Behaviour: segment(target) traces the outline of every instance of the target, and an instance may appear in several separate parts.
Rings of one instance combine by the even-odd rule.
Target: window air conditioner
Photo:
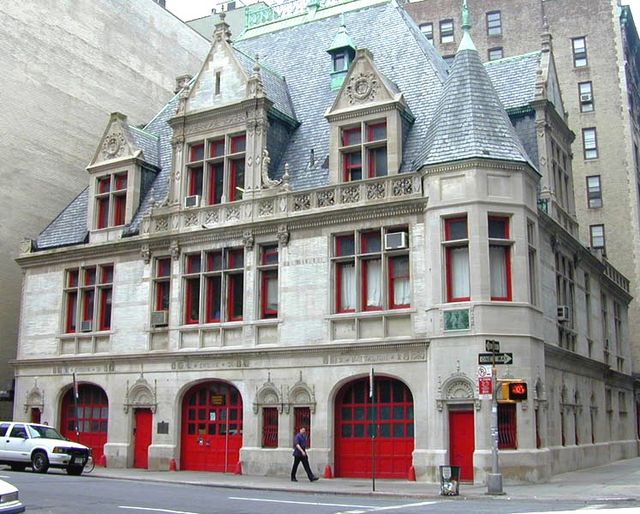
[[[580,101],[584,103],[587,103],[592,101],[592,97],[591,93],[584,93],[580,95]]]
[[[385,250],[406,249],[408,246],[408,238],[406,232],[396,232],[392,233],[386,233],[384,237]]]
[[[195,207],[199,206],[200,202],[200,195],[190,195],[192,196],[187,196],[185,199],[185,207],[189,208],[190,207]]]
[[[557,307],[557,318],[559,322],[566,322],[570,320],[570,311],[569,306],[563,305],[561,305]]]
[[[81,322],[80,330],[83,332],[88,332],[92,331],[92,320],[85,320]]]
[[[151,325],[155,327],[158,326],[166,326],[168,323],[168,311],[153,311],[151,315]]]

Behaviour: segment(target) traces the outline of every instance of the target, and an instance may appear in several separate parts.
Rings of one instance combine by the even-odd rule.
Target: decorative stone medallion
[[[357,102],[362,102],[368,100],[373,100],[376,95],[378,87],[378,82],[374,73],[371,72],[365,73],[360,72],[352,77],[351,78],[347,87],[346,91],[351,103]]]
[[[124,154],[126,147],[126,141],[123,132],[114,132],[107,136],[103,144],[102,150],[102,154],[104,159],[111,159],[122,156]]]

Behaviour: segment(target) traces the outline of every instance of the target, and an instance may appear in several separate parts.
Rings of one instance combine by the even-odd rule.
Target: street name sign
[[[488,352],[499,352],[500,350],[500,342],[496,340],[485,339],[485,351]]]
[[[513,364],[513,353],[478,353],[478,364],[483,365],[492,364],[495,357],[495,364],[499,364],[504,365]]]

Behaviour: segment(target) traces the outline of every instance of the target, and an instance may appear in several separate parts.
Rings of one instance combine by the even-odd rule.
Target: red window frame
[[[346,313],[355,312],[355,308],[347,309],[342,306],[342,299],[341,295],[343,283],[343,268],[346,266],[351,266],[355,267],[355,263],[353,259],[348,261],[342,261],[337,263],[336,268],[336,309],[338,313]]]
[[[294,407],[294,432],[297,433],[301,427],[306,427],[306,432],[307,442],[306,447],[307,449],[311,448],[311,414],[310,407],[298,406],[300,407]]]
[[[246,137],[245,133],[240,135],[232,136],[230,139],[230,143],[231,153],[238,153],[246,151]]]
[[[231,159],[229,162],[229,201],[231,202],[241,200],[243,197],[243,193],[245,182],[245,163],[244,158],[240,159]]]
[[[200,283],[200,276],[196,278],[187,278],[185,282],[186,289],[185,294],[185,324],[195,324],[199,323]]]
[[[212,158],[223,157],[225,153],[225,142],[224,137],[220,139],[216,139],[209,142],[209,157]]]
[[[170,302],[170,287],[171,265],[171,257],[164,257],[156,259],[155,274],[155,290],[156,288],[154,311],[168,311]]]
[[[224,162],[216,162],[218,163],[209,164],[209,173],[208,177],[209,181],[208,188],[208,204],[212,205],[221,203],[224,189]]]
[[[217,323],[221,321],[221,296],[222,278],[220,274],[218,274],[207,277],[206,318],[206,323]]]
[[[119,226],[124,225],[125,221],[126,207],[126,195],[114,195],[113,199],[114,209],[114,213],[113,226]]]
[[[100,303],[99,326],[100,331],[110,330],[111,326],[112,298],[112,288],[101,288],[100,291]]]
[[[198,195],[202,195],[203,177],[203,166],[195,166],[188,168],[188,195],[191,196]]]
[[[269,307],[269,284],[275,282],[277,291],[278,275],[278,245],[269,245],[261,247],[261,253],[260,262],[261,266],[275,266],[275,268],[271,267],[261,269],[261,301],[260,310],[262,319],[277,318],[278,314],[278,308],[273,309]],[[278,305],[278,298],[276,293],[275,304]]]
[[[498,247],[503,248],[506,273],[506,296],[491,296],[492,301],[512,301],[512,289],[511,266],[511,245],[494,245],[490,244],[489,247]],[[498,240],[503,239],[508,240],[510,236],[510,218],[503,216],[488,216],[489,228],[492,222],[499,222],[503,224],[503,231],[500,235],[493,234],[493,236],[489,230],[489,238]]]
[[[275,407],[263,407],[262,412],[262,448],[278,448],[278,409]]]
[[[241,321],[243,318],[243,301],[244,281],[244,277],[243,273],[234,273],[227,276],[227,313],[229,321]]]
[[[345,182],[349,182],[363,179],[362,178],[362,156],[361,151],[356,151],[352,152],[348,152],[343,154],[343,179]],[[354,157],[357,156],[360,158],[360,162],[353,162],[351,157]],[[355,177],[354,175],[360,175]]]
[[[342,129],[342,146],[347,146],[358,145],[362,143],[361,126],[356,126],[358,127],[354,127]],[[357,140],[352,140],[352,136],[357,136]]]
[[[109,197],[104,197],[102,198],[98,198],[96,203],[97,207],[97,228],[100,229],[107,228],[109,225],[108,213],[109,213]]]
[[[509,449],[517,449],[517,420],[516,403],[498,403],[498,447],[500,450]]]
[[[77,291],[67,293],[65,333],[75,333],[77,330],[77,298],[78,294]]]
[[[446,261],[445,265],[446,269],[446,292],[447,302],[461,302],[470,300],[470,296],[462,297],[454,297],[452,288],[453,282],[453,276],[454,272],[452,264],[452,253],[455,249],[466,248],[468,256],[468,227],[468,220],[467,216],[460,216],[456,217],[445,219],[445,241],[455,241],[459,239],[453,239],[452,228],[453,223],[464,221],[466,226],[466,237],[460,240],[465,242],[459,245],[446,247],[445,255]]]
[[[193,162],[202,161],[204,157],[204,143],[199,143],[191,144],[189,147],[189,162]]]
[[[367,149],[368,155],[368,174],[369,178],[373,178],[385,176],[388,174],[387,153],[387,149],[386,145],[384,146],[380,146]],[[380,169],[376,168],[377,161],[375,157],[378,152],[384,151],[384,168]]]
[[[380,305],[377,306],[373,305],[367,305],[367,299],[370,285],[368,278],[369,265],[373,262],[376,262],[380,264],[380,274],[382,274],[382,258],[370,258],[368,259],[363,259],[361,262],[362,303],[362,309],[365,311],[378,311],[383,309],[382,286],[382,275],[380,278]]]
[[[401,309],[410,307],[410,303],[402,304],[396,304],[394,291],[395,289],[395,281],[401,279],[406,279],[411,285],[410,276],[410,264],[409,255],[404,255],[394,256],[390,256],[388,260],[388,266],[389,288],[388,292],[389,298],[389,305],[390,309]],[[402,274],[396,274],[394,267],[394,262],[402,259],[407,260],[406,273]]]
[[[87,321],[92,322],[92,331],[111,329],[113,274],[113,264],[108,264],[83,268],[76,268],[65,271],[65,300],[64,333],[77,333],[81,328],[81,323]],[[96,309],[96,300],[98,304]]]

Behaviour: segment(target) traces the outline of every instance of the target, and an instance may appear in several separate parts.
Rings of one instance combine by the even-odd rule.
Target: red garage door
[[[336,422],[335,437],[336,454],[335,461],[336,475],[343,477],[370,477],[372,472],[372,450],[371,435],[376,431],[375,454],[376,478],[406,478],[412,462],[412,452],[414,448],[413,402],[411,393],[407,386],[400,381],[388,378],[376,378],[374,400],[372,404],[369,397],[369,378],[363,378],[348,384],[338,393],[336,405]]]
[[[108,415],[108,399],[103,389],[95,385],[87,384],[79,384],[78,393],[77,410],[74,399],[73,388],[69,389],[62,399],[62,407],[61,434],[71,440],[76,441],[76,421],[80,434],[79,442],[91,448],[95,462],[102,462],[104,446],[107,441]]]
[[[242,398],[237,389],[229,384],[215,381],[197,385],[188,391],[183,401],[182,422],[181,469],[186,470],[233,472],[239,459],[239,451],[242,445]]]

